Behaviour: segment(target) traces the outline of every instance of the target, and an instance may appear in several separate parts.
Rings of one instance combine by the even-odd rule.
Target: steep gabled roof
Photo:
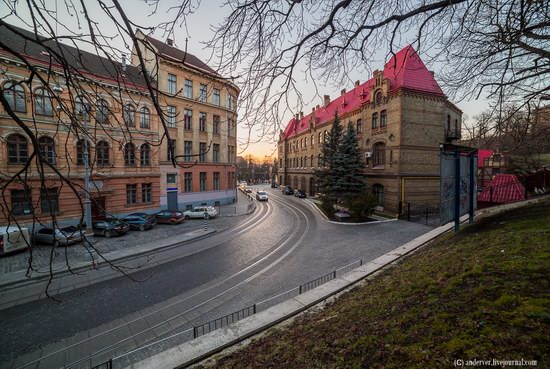
[[[142,75],[137,68],[127,64],[124,70],[121,63],[113,61],[108,59],[72,46],[62,44],[58,44],[54,41],[44,41],[45,38],[34,33],[12,25],[6,26],[0,24],[0,33],[2,36],[2,41],[6,47],[32,60],[43,63],[47,66],[51,61],[54,67],[60,67],[60,63],[56,61],[54,55],[50,56],[47,50],[41,43],[62,55],[68,65],[75,70],[79,70],[82,73],[89,73],[96,76],[118,81],[130,82],[131,84],[145,86],[145,82]],[[11,55],[7,48],[4,53]]]
[[[150,44],[156,48],[159,55],[165,58],[170,59],[173,61],[179,62],[196,69],[198,69],[216,76],[219,76],[219,74],[198,58],[191,54],[177,48],[169,45],[166,43],[156,39],[150,36],[145,36],[145,38]]]
[[[493,150],[478,149],[478,168],[483,168],[484,166],[484,160],[487,158],[491,157],[492,153],[493,155]]]
[[[497,174],[489,184],[489,185],[484,188],[478,198],[478,201],[482,202],[503,203],[507,203],[525,200],[525,189],[514,174]]]
[[[383,72],[384,77],[389,80],[389,91],[395,91],[400,89],[404,89],[427,93],[439,96],[445,96],[443,92],[437,83],[433,75],[426,67],[412,46],[409,45],[395,54],[385,66]],[[370,91],[375,82],[374,77],[364,83],[359,85],[330,102],[327,106],[323,106],[313,112],[315,120],[314,125],[319,126],[332,120],[337,109],[339,117],[357,109],[371,100]],[[292,118],[283,132],[285,139],[308,130],[311,117],[311,113],[300,120]]]

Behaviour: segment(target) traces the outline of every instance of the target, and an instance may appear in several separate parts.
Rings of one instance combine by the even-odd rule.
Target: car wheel
[[[204,219],[209,220],[211,217],[207,212],[204,216]]]
[[[187,215],[185,215],[184,219],[188,220],[191,218]]]
[[[170,223],[172,225],[176,225],[176,221],[175,220],[171,220]]]
[[[145,226],[144,225],[140,225],[139,230],[141,231],[145,231]]]
[[[113,235],[112,234],[111,232],[107,230],[107,231],[104,232],[104,237],[109,238]]]
[[[59,247],[60,245],[60,244],[59,240],[55,239],[52,241],[52,246],[55,247]]]

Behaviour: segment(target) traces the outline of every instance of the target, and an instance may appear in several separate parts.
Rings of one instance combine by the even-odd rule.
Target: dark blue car
[[[150,215],[146,213],[132,213],[122,219],[122,223],[123,222],[129,225],[131,229],[143,231],[150,229],[156,224],[156,220],[154,215]]]

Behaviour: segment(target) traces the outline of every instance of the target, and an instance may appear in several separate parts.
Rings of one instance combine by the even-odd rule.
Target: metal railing
[[[197,338],[205,334],[209,333],[213,331],[229,325],[252,315],[256,314],[256,304],[245,308],[238,311],[216,319],[198,326],[193,326],[193,338]]]
[[[147,357],[146,350],[150,350],[152,354],[159,351],[158,346],[162,346],[164,348],[184,343],[202,336],[216,330],[230,325],[292,298],[318,287],[363,265],[363,260],[359,259],[331,272],[286,291],[227,315],[167,336],[110,359],[96,366],[91,365],[94,354],[84,359],[77,361],[66,368],[80,367],[87,361],[92,369],[112,369],[121,367],[125,367],[138,360]],[[101,350],[95,354],[105,354],[105,350]]]

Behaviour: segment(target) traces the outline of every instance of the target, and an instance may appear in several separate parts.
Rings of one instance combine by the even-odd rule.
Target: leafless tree
[[[241,104],[246,110],[245,120],[250,130],[276,134],[284,122],[280,120],[288,110],[299,111],[307,102],[295,82],[306,77],[313,91],[317,91],[322,82],[341,86],[351,82],[350,72],[359,70],[369,75],[371,65],[381,65],[376,59],[381,51],[391,55],[406,43],[412,44],[432,62],[440,62],[446,90],[457,98],[488,97],[493,111],[499,111],[504,103],[514,101],[519,109],[526,104],[535,101],[550,90],[550,3],[543,0],[456,0],[430,1],[406,0],[351,0],[329,1],[299,0],[227,0],[224,4],[231,7],[232,12],[216,29],[216,35],[208,45],[213,48],[222,70],[234,72],[243,66],[241,90]]]

